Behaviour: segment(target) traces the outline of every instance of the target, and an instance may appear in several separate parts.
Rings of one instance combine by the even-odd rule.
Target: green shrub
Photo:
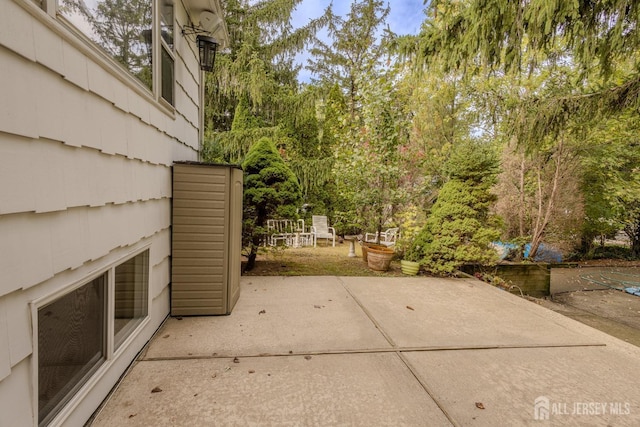
[[[468,143],[458,148],[445,167],[450,179],[443,186],[423,228],[413,242],[407,253],[407,257],[419,258],[427,270],[437,274],[451,274],[463,264],[470,263],[491,264],[497,260],[497,253],[488,245],[500,237],[499,220],[488,211],[495,199],[490,190],[495,180],[498,168],[497,157],[491,148],[485,145],[474,143]]]
[[[243,224],[243,244],[250,249],[246,270],[253,268],[260,243],[266,231],[266,221],[270,218],[280,218],[293,219],[297,218],[297,209],[301,201],[301,191],[296,176],[285,163],[278,152],[272,140],[268,138],[263,138],[251,147],[242,165],[244,173]]]

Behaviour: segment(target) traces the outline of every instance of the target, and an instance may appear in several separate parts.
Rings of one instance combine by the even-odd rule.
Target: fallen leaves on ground
[[[348,257],[348,245],[339,245],[335,247],[328,247],[280,248],[276,250],[259,253],[255,267],[249,272],[243,272],[243,276],[375,276],[379,277],[402,276],[399,263],[393,260],[390,270],[386,272],[379,272],[369,269],[367,264],[363,262],[361,257],[352,258]]]

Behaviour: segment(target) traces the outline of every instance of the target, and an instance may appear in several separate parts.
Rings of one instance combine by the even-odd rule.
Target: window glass
[[[39,425],[46,425],[60,410],[95,371],[105,359],[105,317],[107,272],[101,276],[49,304],[38,309],[38,403]]]
[[[171,50],[173,50],[174,44],[173,38],[174,36],[174,25],[173,6],[172,2],[165,0],[161,0],[160,15],[160,22],[161,32],[162,38]]]
[[[160,96],[172,105],[174,105],[174,60],[173,53],[174,43],[173,39],[174,33],[174,25],[173,27],[174,17],[173,4],[171,0],[160,0],[160,11],[161,45],[161,91]]]
[[[174,105],[174,59],[163,46],[162,49],[162,91],[161,96],[168,102],[172,105]]]
[[[152,0],[59,0],[59,12],[78,29],[97,44],[152,90],[151,43],[152,13]]]
[[[148,314],[148,284],[149,284],[148,273],[149,268],[148,263],[149,253],[148,250],[123,263],[115,268],[115,301],[114,322],[115,348],[117,349],[136,327]]]

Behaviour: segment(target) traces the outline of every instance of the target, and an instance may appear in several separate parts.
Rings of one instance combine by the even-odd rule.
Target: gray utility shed
[[[191,315],[222,315],[230,313],[239,297],[240,290],[243,178],[242,170],[236,166],[193,163],[176,163],[173,167],[172,249],[171,300],[171,312],[172,316]]]

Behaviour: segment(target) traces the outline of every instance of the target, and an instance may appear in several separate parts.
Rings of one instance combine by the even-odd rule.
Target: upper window
[[[59,12],[76,27],[102,48],[132,74],[142,81],[148,87],[152,89],[151,51],[152,17],[152,0],[99,0],[95,1],[73,0],[59,0]]]
[[[157,95],[173,105],[174,101],[174,9],[172,0],[58,0],[58,13],[94,42]],[[153,7],[158,8],[157,19],[154,23]],[[161,36],[156,42],[155,35],[159,30]],[[159,78],[154,80],[156,72]],[[155,52],[156,45],[159,50]]]
[[[161,47],[161,88],[160,95],[168,102],[174,106],[174,56],[173,52],[174,46],[174,18],[173,3],[167,0],[161,0],[160,15]]]
[[[171,50],[173,50],[174,44],[173,40],[174,34],[174,18],[173,3],[165,0],[162,0],[162,4],[160,10],[160,24],[162,39]]]

